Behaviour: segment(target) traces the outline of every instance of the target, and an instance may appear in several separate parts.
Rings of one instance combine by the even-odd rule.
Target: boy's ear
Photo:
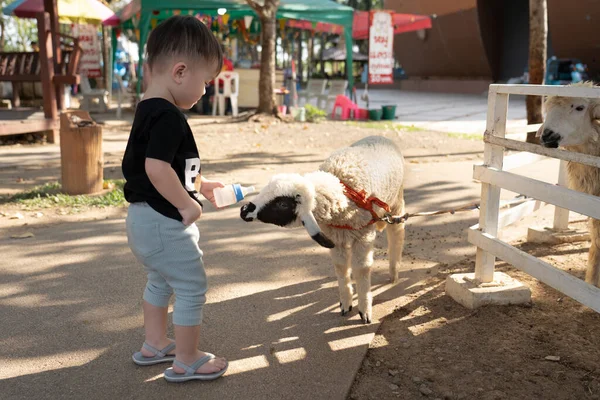
[[[186,64],[182,62],[178,62],[173,66],[172,71],[172,76],[176,83],[182,83],[183,78],[187,72],[187,66]]]

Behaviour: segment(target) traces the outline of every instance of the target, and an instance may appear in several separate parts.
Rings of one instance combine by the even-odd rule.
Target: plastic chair
[[[359,106],[353,102],[347,97],[343,95],[338,95],[335,100],[331,116],[332,120],[344,120],[353,119],[358,114]]]
[[[217,113],[217,107],[219,110],[219,115],[224,116],[226,108],[225,99],[230,98],[233,116],[238,116],[239,77],[239,73],[227,71],[220,73],[215,79],[214,83],[215,87],[215,92],[213,104],[213,110],[212,114],[214,117]]]
[[[310,103],[312,99],[315,99],[318,104],[319,97],[325,95],[326,86],[328,81],[325,79],[309,79],[306,89],[298,92],[298,105],[301,106]]]
[[[317,106],[322,109],[328,112],[331,110],[331,107],[336,100],[338,95],[345,95],[348,85],[348,80],[331,80],[331,86],[328,93],[318,97],[318,102]]]
[[[81,76],[80,81],[82,99],[80,105],[80,109],[85,110],[91,112],[107,112],[108,108],[109,100],[109,92],[104,89],[92,89],[89,82],[88,78],[85,76]]]

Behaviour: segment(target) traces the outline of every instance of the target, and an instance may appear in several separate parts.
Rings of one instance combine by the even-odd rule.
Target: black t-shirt
[[[197,176],[201,170],[199,154],[192,132],[183,113],[174,105],[165,99],[157,98],[151,98],[140,102],[137,107],[132,128],[122,163],[122,169],[126,182],[124,188],[125,199],[131,203],[146,202],[155,210],[165,216],[181,221],[182,217],[176,208],[160,194],[152,184],[145,170],[146,157],[156,159],[169,163],[176,173],[182,185],[193,199],[202,205],[194,185]]]

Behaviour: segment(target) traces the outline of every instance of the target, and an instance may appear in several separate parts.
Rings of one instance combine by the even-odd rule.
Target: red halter
[[[344,194],[360,208],[369,211],[372,216],[371,220],[366,226],[370,225],[379,221],[380,218],[373,209],[373,203],[386,211],[390,213],[390,209],[389,205],[376,197],[372,196],[367,199],[365,190],[357,191],[353,189],[342,181],[341,183],[344,188]],[[329,225],[329,226],[337,229],[354,230],[364,229],[363,228],[355,228],[348,225]]]

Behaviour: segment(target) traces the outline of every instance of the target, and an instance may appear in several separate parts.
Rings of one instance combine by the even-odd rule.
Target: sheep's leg
[[[390,280],[394,283],[398,280],[398,268],[401,261],[405,238],[405,223],[400,224],[395,224],[388,226],[387,231],[389,266]],[[403,189],[401,189],[399,194],[400,198],[399,206],[395,212],[398,215],[404,215],[405,211],[405,205],[403,195]]]
[[[337,247],[331,250],[331,255],[338,280],[338,285],[340,300],[341,315],[344,316],[352,310],[352,300],[353,292],[351,279],[350,258],[351,256],[349,248],[342,247],[342,248]]]
[[[600,221],[598,220],[592,219],[590,225],[591,246],[590,247],[588,261],[588,265],[586,273],[586,282],[587,282],[600,288]]]
[[[389,267],[390,279],[393,283],[397,282],[399,265],[402,260],[402,256],[405,237],[405,223],[396,225],[392,225],[387,228],[388,254],[389,260]]]
[[[373,250],[372,243],[367,244],[357,245],[353,246],[353,252],[352,269],[356,282],[358,297],[358,303],[359,313],[364,324],[371,323],[372,317],[372,304],[371,281],[371,267],[373,263]]]

